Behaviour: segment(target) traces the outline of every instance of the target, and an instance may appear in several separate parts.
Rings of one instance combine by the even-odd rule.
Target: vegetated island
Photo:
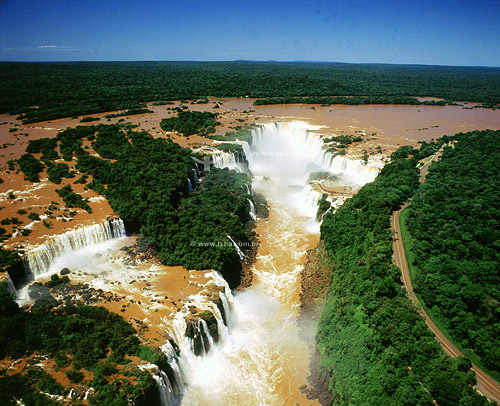
[[[81,174],[77,181],[103,194],[130,229],[140,232],[143,241],[153,248],[162,263],[194,269],[218,269],[233,288],[241,283],[242,265],[234,247],[227,243],[229,235],[243,247],[248,247],[253,236],[253,221],[249,214],[251,195],[247,194],[248,176],[234,171],[212,168],[207,173],[197,169],[191,151],[165,139],[155,139],[147,133],[134,131],[130,125],[120,124],[100,126],[81,126],[64,130],[54,139],[46,138],[30,141],[22,158],[10,163],[14,171],[18,167],[32,183],[40,182],[40,172],[47,170],[51,182],[64,185],[59,191],[68,207],[78,206],[85,208],[85,202],[66,182]],[[171,369],[165,355],[154,346],[141,342],[135,328],[119,316],[101,308],[82,304],[72,305],[56,299],[58,292],[80,292],[82,286],[70,284],[70,277],[54,275],[45,285],[38,283],[33,289],[39,292],[36,303],[29,312],[18,307],[4,283],[0,287],[0,358],[20,359],[27,363],[27,367],[13,374],[2,369],[0,376],[0,398],[2,404],[15,404],[15,398],[29,405],[55,405],[60,403],[49,396],[68,395],[68,389],[37,365],[42,360],[64,375],[70,387],[93,388],[87,399],[89,405],[123,404],[132,401],[137,405],[159,405],[157,385],[150,373],[137,367],[136,358],[156,365],[168,374]],[[2,272],[9,271],[15,276],[19,269],[19,257],[13,252],[0,248]],[[62,158],[68,162],[76,159],[75,171],[69,171],[67,164],[53,161]],[[213,241],[210,246],[195,243],[198,241]],[[0,228],[1,238],[7,238],[6,229]],[[82,403],[74,399],[74,405]]]

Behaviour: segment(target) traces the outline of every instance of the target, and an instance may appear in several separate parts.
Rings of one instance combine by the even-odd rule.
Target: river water
[[[347,167],[331,160],[323,151],[321,138],[309,131],[319,129],[300,122],[267,125],[255,130],[250,146],[243,145],[253,177],[253,191],[265,195],[269,208],[269,219],[259,219],[257,230],[260,242],[256,261],[253,267],[254,281],[252,286],[244,291],[235,294],[232,313],[231,328],[227,337],[204,357],[200,357],[189,373],[189,382],[182,401],[182,406],[207,405],[316,405],[320,403],[307,399],[299,388],[307,383],[311,350],[303,337],[308,334],[313,337],[314,331],[304,332],[298,324],[300,305],[301,274],[307,251],[315,247],[319,239],[319,224],[314,220],[320,195],[308,186],[309,176],[313,173],[337,168],[341,182],[357,185],[376,176],[378,169],[362,167],[351,169],[347,176],[342,176],[341,171]]]
[[[333,156],[325,152],[322,137],[317,133],[320,127],[296,121],[276,124],[267,124],[255,129],[250,144],[242,143],[249,169],[243,167],[239,160],[227,153],[219,161],[220,165],[252,173],[252,191],[266,197],[269,210],[268,219],[257,218],[257,232],[260,243],[253,268],[253,286],[232,295],[225,281],[215,272],[171,272],[158,265],[148,263],[128,264],[119,250],[125,243],[123,224],[119,219],[61,235],[28,254],[26,260],[33,275],[42,279],[64,267],[70,267],[72,280],[85,282],[88,286],[120,295],[120,301],[105,300],[103,305],[131,320],[144,320],[162,330],[162,339],[167,332],[181,350],[178,355],[167,342],[164,350],[175,366],[176,379],[172,382],[157,372],[155,378],[159,382],[163,405],[203,406],[238,405],[320,405],[317,401],[307,399],[301,388],[305,387],[309,373],[310,355],[314,349],[315,326],[308,322],[307,327],[299,325],[301,275],[307,251],[315,247],[319,239],[319,223],[315,220],[321,180],[327,180],[330,186],[349,186],[353,191],[376,177],[380,167],[374,162],[365,163],[343,156]],[[220,340],[216,345],[208,335],[202,355],[193,353],[193,342],[186,334],[186,319],[191,317],[192,307],[212,313],[217,318]],[[29,303],[27,286],[17,294],[19,303]],[[212,300],[219,296],[224,303],[224,326],[222,314]],[[174,276],[169,279],[164,277],[159,285],[153,282],[166,272]],[[198,321],[195,328],[207,330],[206,322]],[[179,279],[179,283],[172,282],[175,275]]]

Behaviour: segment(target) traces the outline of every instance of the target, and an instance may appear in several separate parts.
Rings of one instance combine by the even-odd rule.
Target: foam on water
[[[262,244],[253,267],[254,281],[252,287],[235,294],[231,308],[228,333],[204,356],[190,357],[186,390],[181,405],[289,405],[302,398],[298,387],[306,382],[309,360],[308,349],[300,337],[296,320],[299,308],[300,276],[305,255],[310,246],[311,235],[319,233],[319,225],[315,220],[318,201],[322,195],[308,181],[312,173],[322,171],[331,174],[340,174],[340,182],[359,185],[372,181],[378,172],[378,168],[370,167],[343,157],[334,157],[324,151],[324,145],[321,136],[310,131],[319,129],[302,122],[263,125],[255,130],[250,143],[241,142],[245,152],[249,170],[253,176],[252,189],[264,195],[270,207],[270,213],[265,234],[261,236]],[[217,165],[243,171],[240,163],[231,154],[221,153]]]

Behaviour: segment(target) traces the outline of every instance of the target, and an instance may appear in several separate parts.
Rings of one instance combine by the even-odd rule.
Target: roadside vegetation
[[[385,166],[375,181],[365,186],[335,213],[327,212],[322,219],[321,234],[326,249],[332,261],[329,292],[318,329],[317,344],[321,355],[320,369],[329,382],[329,388],[335,405],[355,404],[414,405],[457,405],[487,405],[487,400],[474,391],[475,377],[469,360],[448,358],[401,287],[400,270],[392,264],[392,245],[390,223],[390,215],[413,195],[419,186],[417,164],[419,160],[437,151],[443,140],[435,143],[423,144],[419,151],[405,146],[393,154],[391,163]]]
[[[441,159],[430,167],[425,183],[417,191],[407,212],[406,224],[411,235],[411,251],[410,260],[414,290],[439,324],[443,325],[453,341],[457,343],[468,356],[491,371],[496,379],[500,379],[500,275],[498,271],[500,262],[500,224],[499,220],[500,206],[500,131],[475,131],[464,134],[457,134],[453,139],[458,140],[454,147],[445,147]]]

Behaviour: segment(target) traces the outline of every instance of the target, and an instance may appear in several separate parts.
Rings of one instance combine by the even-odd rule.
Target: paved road
[[[446,353],[452,357],[464,356],[446,337],[437,327],[430,318],[422,307],[413,290],[401,235],[400,224],[399,220],[401,211],[409,204],[405,204],[401,209],[393,213],[391,217],[391,228],[393,232],[393,248],[395,265],[401,269],[402,273],[402,281],[405,289],[409,297],[416,305],[429,328],[435,335],[436,338]],[[487,375],[486,373],[474,364],[472,364],[472,368],[476,374],[478,383],[477,387],[479,391],[500,405],[500,384]],[[421,168],[420,180],[421,184],[425,180],[425,176],[429,165],[439,157],[441,149],[432,160],[427,163]]]

